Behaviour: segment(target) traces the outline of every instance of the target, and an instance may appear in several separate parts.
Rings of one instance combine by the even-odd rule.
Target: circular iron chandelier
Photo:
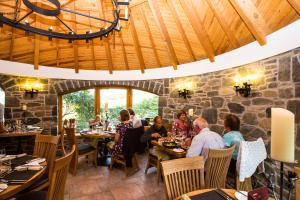
[[[113,5],[113,15],[114,19],[112,20],[103,19],[98,17],[88,15],[71,9],[63,8],[58,0],[44,0],[51,4],[51,9],[40,7],[36,5],[29,0],[22,0],[23,3],[29,10],[24,16],[17,20],[17,13],[19,12],[18,1],[22,1],[20,0],[16,0],[16,5],[13,13],[5,13],[0,11],[0,27],[3,27],[3,24],[9,25],[9,26],[23,30],[25,34],[32,33],[42,35],[48,37],[50,41],[54,38],[69,40],[70,43],[74,40],[86,40],[87,42],[92,39],[106,37],[112,32],[121,30],[121,25],[120,20],[128,20],[128,14],[129,0],[111,0]],[[59,16],[62,12],[66,12],[70,13],[91,19],[93,19],[108,23],[110,25],[104,28],[102,26],[98,31],[94,32],[90,30],[85,33],[81,34],[77,33],[60,18]],[[45,29],[31,26],[26,19],[28,17],[33,13],[38,14],[41,16],[49,17],[53,17],[55,18],[68,29],[68,32],[60,32],[54,31],[52,26],[49,27],[51,28]],[[121,11],[120,7],[124,8],[125,12],[124,17],[120,17],[120,13]],[[15,17],[12,19],[7,17],[4,15],[9,15],[14,13]]]

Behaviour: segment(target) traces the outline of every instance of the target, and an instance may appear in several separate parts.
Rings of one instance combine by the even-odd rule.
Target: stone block
[[[300,110],[300,100],[289,100],[287,103],[287,109],[294,113],[295,115],[295,121],[296,123],[300,123],[300,114],[299,116]]]
[[[267,91],[263,91],[263,96],[266,97],[278,97],[278,92],[273,90],[265,90]]]
[[[273,103],[273,101],[269,99],[263,98],[256,98],[252,100],[252,104],[255,105],[272,105]]]
[[[257,117],[255,113],[253,113],[247,112],[249,113],[245,113],[242,118],[242,123],[253,125],[257,125],[258,124]]]
[[[290,81],[291,73],[291,57],[289,56],[287,56],[279,59],[278,74],[278,80],[281,81]]]
[[[208,94],[207,95],[208,97],[217,96],[219,95],[218,91],[210,91],[206,93]]]
[[[292,69],[293,69],[292,73],[292,77],[294,82],[300,82],[300,63],[297,57],[296,56],[292,58]]]
[[[224,99],[221,97],[212,97],[211,99],[211,103],[212,107],[217,108],[218,108],[222,107],[224,103]]]
[[[279,97],[282,98],[287,98],[285,99],[289,98],[292,98],[294,95],[294,88],[281,88],[283,89],[279,89]]]
[[[8,107],[20,107],[20,101],[17,97],[13,96],[6,96],[5,99],[5,106]]]
[[[48,105],[57,105],[57,95],[49,94],[51,95],[46,95],[45,98],[45,104]]]
[[[159,107],[166,107],[167,105],[168,100],[167,97],[161,97],[160,95],[159,100],[159,104],[158,102]]]
[[[243,105],[236,103],[228,103],[228,105],[227,105],[230,111],[230,112],[240,114],[244,112],[245,108]]]
[[[202,117],[204,117],[207,121],[209,124],[213,124],[217,123],[218,115],[217,109],[213,108],[209,108],[207,109],[203,109],[202,113]]]

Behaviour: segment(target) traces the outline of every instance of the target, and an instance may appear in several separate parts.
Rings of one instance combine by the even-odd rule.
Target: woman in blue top
[[[238,152],[241,140],[242,141],[244,141],[244,139],[242,135],[239,130],[240,130],[240,122],[239,118],[235,115],[231,114],[227,114],[224,121],[224,126],[226,134],[224,136],[225,146],[229,147],[235,144],[236,146],[236,148],[233,153],[232,158],[229,169],[229,173],[231,174],[235,174],[236,170],[236,162],[238,154]]]

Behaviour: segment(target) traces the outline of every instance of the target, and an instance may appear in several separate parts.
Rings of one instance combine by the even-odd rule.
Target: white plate
[[[178,152],[179,153],[184,152],[184,150],[180,148],[174,148],[173,150],[174,152]]]
[[[5,190],[8,186],[8,185],[4,183],[0,183],[0,190]]]
[[[234,194],[237,199],[240,200],[248,200],[248,197],[246,196],[244,196],[249,194],[247,193],[249,192],[243,191],[238,191],[240,192],[235,192],[235,194]],[[246,195],[242,195],[244,194],[245,194]],[[244,193],[242,194],[240,193]]]

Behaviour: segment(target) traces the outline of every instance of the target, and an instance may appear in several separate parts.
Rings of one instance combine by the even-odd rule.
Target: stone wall
[[[0,77],[0,82],[5,91],[5,121],[14,121],[18,119],[26,120],[26,124],[30,125],[41,126],[46,134],[57,134],[57,121],[58,117],[57,112],[58,105],[57,98],[58,94],[64,94],[84,89],[93,88],[97,86],[127,86],[153,93],[159,95],[163,95],[163,81],[159,80],[139,81],[92,81],[70,80],[40,79],[27,77],[9,76],[2,74]],[[23,86],[27,82],[35,82],[37,81],[42,84],[42,89],[37,96],[32,98],[26,95]],[[27,111],[25,112],[21,109],[23,104],[27,104]]]
[[[195,116],[204,116],[209,122],[211,129],[221,134],[223,133],[223,124],[224,116],[228,113],[235,113],[241,120],[241,131],[247,140],[252,140],[261,137],[263,138],[268,150],[270,149],[271,107],[276,107],[285,108],[291,111],[295,114],[296,128],[295,132],[296,142],[296,160],[300,161],[300,48],[292,51],[254,63],[247,65],[230,69],[205,74],[197,76],[167,79],[164,82],[164,94],[160,97],[163,109],[163,118],[167,121],[171,122],[178,111],[193,108]],[[247,97],[236,96],[233,86],[235,85],[234,78],[237,74],[245,75],[254,73],[261,74],[253,83],[251,97]],[[192,90],[191,98],[186,99],[178,98],[177,85],[183,83],[191,83],[195,85]],[[278,163],[272,163],[269,159],[266,165],[267,172],[273,171],[275,168],[278,175]]]

